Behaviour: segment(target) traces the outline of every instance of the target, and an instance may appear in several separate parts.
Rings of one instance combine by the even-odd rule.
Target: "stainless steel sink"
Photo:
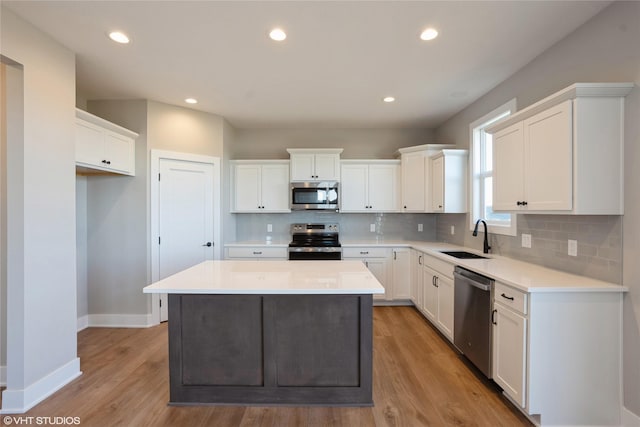
[[[487,259],[488,257],[465,251],[440,251],[441,253],[460,259]]]

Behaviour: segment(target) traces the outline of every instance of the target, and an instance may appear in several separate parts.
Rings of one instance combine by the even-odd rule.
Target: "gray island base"
[[[169,295],[169,331],[170,405],[212,404],[274,405],[372,406],[372,294],[184,294],[174,293]]]

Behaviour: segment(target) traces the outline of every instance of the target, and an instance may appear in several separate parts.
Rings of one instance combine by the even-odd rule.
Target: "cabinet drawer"
[[[263,247],[228,247],[228,258],[281,258],[285,259],[288,257],[287,248]]]
[[[369,247],[359,247],[357,248],[351,247],[349,248],[343,248],[343,258],[384,258],[390,256],[390,248],[376,247],[373,248]]]
[[[523,292],[497,282],[495,284],[494,301],[500,303],[505,306],[509,307],[518,312],[527,315],[527,294]]]
[[[453,279],[453,275],[454,265],[433,257],[425,255],[423,259],[423,264],[439,273],[452,279]]]

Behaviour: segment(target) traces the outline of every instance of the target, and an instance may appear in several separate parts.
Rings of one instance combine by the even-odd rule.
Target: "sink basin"
[[[463,251],[441,251],[441,253],[457,258],[462,259],[485,259],[489,257],[478,255],[474,253]]]

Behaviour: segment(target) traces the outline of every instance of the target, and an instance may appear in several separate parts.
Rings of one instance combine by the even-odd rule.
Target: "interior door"
[[[159,280],[197,264],[214,258],[213,213],[213,164],[167,159],[160,159],[159,204]],[[167,321],[167,303],[166,294],[160,297],[161,308],[160,321]]]

